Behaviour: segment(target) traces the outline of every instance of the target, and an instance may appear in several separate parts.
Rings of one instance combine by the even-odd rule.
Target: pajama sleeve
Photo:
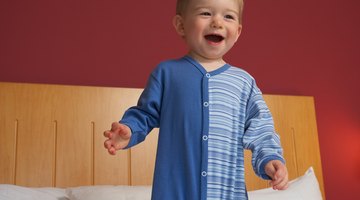
[[[125,113],[120,121],[120,123],[127,125],[131,129],[132,133],[129,144],[126,148],[129,148],[143,141],[149,132],[155,127],[159,127],[160,109],[161,108],[162,88],[160,83],[157,79],[155,70],[149,78],[147,85],[140,97],[136,106],[129,108]]]
[[[246,114],[245,131],[243,139],[244,148],[252,150],[252,165],[254,170],[257,175],[264,179],[271,179],[265,172],[265,165],[271,160],[279,160],[285,163],[285,161],[282,155],[282,149],[279,136],[276,133],[274,129],[274,125],[272,116],[263,98],[260,90],[259,90],[256,85],[254,81],[252,87],[246,109]]]

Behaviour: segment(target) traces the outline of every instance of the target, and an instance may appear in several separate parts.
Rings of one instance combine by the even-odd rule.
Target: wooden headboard
[[[85,185],[148,185],[152,183],[155,156],[157,141],[157,129],[153,130],[143,143],[128,150],[118,152],[116,156],[110,156],[103,146],[104,138],[103,131],[109,129],[112,122],[119,120],[125,110],[129,107],[135,105],[142,89],[76,86],[68,86],[41,84],[0,83],[0,183],[37,187],[47,186],[60,187],[69,187]],[[281,138],[290,178],[293,179],[303,174],[309,167],[313,166],[324,197],[324,188],[313,97],[297,96],[263,95],[273,115],[276,129]],[[252,170],[250,162],[251,152],[246,152],[246,181],[248,190],[268,187],[268,182],[259,179]]]

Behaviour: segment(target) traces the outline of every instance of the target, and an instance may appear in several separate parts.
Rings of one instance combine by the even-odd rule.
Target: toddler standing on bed
[[[128,109],[121,120],[112,124],[111,130],[103,132],[107,139],[104,144],[110,154],[115,154],[115,150],[129,148],[143,141],[149,132],[155,127],[160,127],[156,161],[153,184],[152,199],[157,200],[164,200],[247,199],[247,194],[244,178],[244,149],[249,149],[253,152],[252,164],[257,175],[265,179],[269,179],[274,189],[286,189],[288,185],[288,176],[282,153],[279,137],[274,131],[272,117],[253,78],[248,73],[225,62],[222,58],[232,47],[239,37],[242,28],[241,19],[243,4],[243,0],[178,0],[176,14],[173,21],[176,31],[184,40],[189,48],[188,54],[181,58],[162,62],[157,67],[150,75],[147,85],[139,99],[137,106]]]

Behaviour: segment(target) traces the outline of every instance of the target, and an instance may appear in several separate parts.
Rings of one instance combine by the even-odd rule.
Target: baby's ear
[[[183,20],[183,19],[180,15],[176,15],[175,17],[174,15],[173,21],[173,25],[177,33],[182,37],[186,36],[185,35]]]
[[[243,25],[239,24],[239,28],[238,26],[236,41],[237,41],[237,40],[241,34],[242,30],[242,26]]]

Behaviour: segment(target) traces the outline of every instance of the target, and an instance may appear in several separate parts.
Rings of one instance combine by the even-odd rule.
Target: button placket
[[[202,81],[202,115],[203,119],[202,130],[201,142],[202,144],[201,169],[200,173],[201,181],[201,194],[202,192],[201,198],[202,200],[206,199],[207,184],[207,180],[208,160],[208,145],[209,117],[209,110],[210,106],[209,99],[209,82],[211,75],[211,74],[206,72],[203,74]]]

